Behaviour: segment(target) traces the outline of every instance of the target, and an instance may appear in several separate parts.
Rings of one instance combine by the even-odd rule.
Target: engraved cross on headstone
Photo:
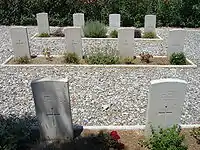
[[[71,51],[75,52],[76,48],[75,50],[75,45],[79,43],[78,42],[74,40],[72,40],[72,48],[73,50]]]
[[[172,112],[171,111],[167,111],[167,108],[169,107],[165,106],[165,111],[158,112],[160,113],[158,114],[164,115],[165,119],[165,125],[167,120],[168,119],[166,119],[168,114],[172,114]]]
[[[25,44],[19,40],[16,44],[20,45],[23,44]]]
[[[50,116],[54,117],[53,118],[53,125],[56,126],[55,120],[55,116],[60,116],[60,114],[59,113],[55,113],[53,108],[51,108],[51,112],[53,112],[45,115]]]

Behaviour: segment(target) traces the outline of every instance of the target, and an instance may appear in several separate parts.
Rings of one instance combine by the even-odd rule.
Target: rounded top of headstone
[[[179,79],[175,78],[166,78],[168,79],[163,79],[153,80],[152,79],[151,84],[155,84],[168,83],[179,83],[186,84],[188,83],[184,80]]]
[[[117,16],[115,15],[120,16],[120,14],[119,14],[109,14],[110,16],[114,15],[112,16]]]
[[[135,30],[135,27],[121,27],[117,29],[120,30],[132,30],[130,29],[134,30],[133,29]]]
[[[31,84],[42,82],[69,82],[69,79],[67,78],[60,79],[52,78],[38,78],[40,79],[36,79],[31,82]]]
[[[145,17],[156,17],[156,15],[145,15]]]
[[[75,13],[72,15],[84,15],[84,13]]]

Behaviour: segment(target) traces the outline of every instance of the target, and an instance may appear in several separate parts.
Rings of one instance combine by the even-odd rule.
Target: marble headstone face
[[[39,34],[46,33],[50,34],[49,24],[48,15],[47,13],[39,13],[35,16],[37,16],[38,34],[39,32]]]
[[[109,27],[114,28],[120,28],[121,17],[120,14],[110,14],[109,17]]]
[[[151,81],[148,104],[147,111],[147,119],[145,133],[147,137],[148,136],[152,133],[151,132],[150,126],[152,125],[155,129],[157,129],[159,125],[160,127],[165,128],[170,127],[176,124],[180,124],[181,112],[184,103],[186,92],[186,88],[187,84],[186,81],[178,79],[162,79],[158,80],[155,80]]]
[[[156,15],[146,15],[145,18],[145,25],[144,32],[152,32],[156,33]]]
[[[82,13],[76,13],[74,14],[73,15],[73,26],[82,27],[85,25],[84,14]]]
[[[68,138],[72,139],[73,137],[72,117],[71,110],[69,91],[69,84],[67,79],[58,79],[60,80],[46,78],[42,78],[42,79],[35,80],[31,82],[31,87],[32,89],[35,106],[36,112],[40,125],[40,131],[42,139],[49,140],[53,140],[64,139]]]
[[[172,29],[174,30],[170,30],[169,32],[168,41],[168,45],[167,54],[169,57],[172,53],[183,52],[184,48],[184,44],[186,35],[186,30],[182,29]]]
[[[82,57],[82,46],[81,31],[81,27],[68,27],[64,28],[65,37],[65,41],[66,47],[67,52],[75,52],[78,56]]]
[[[27,29],[26,27],[12,27],[10,31],[11,35],[12,45],[14,52],[14,57],[22,57],[26,56],[30,57],[30,49],[28,36]]]
[[[134,39],[134,32],[135,28],[131,27],[121,27],[120,29],[119,27],[118,34],[118,49],[120,53],[120,56],[124,57],[133,56],[134,56],[134,44],[135,46],[134,42],[135,44]]]

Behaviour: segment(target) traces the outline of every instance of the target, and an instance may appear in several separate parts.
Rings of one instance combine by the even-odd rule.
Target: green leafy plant
[[[142,34],[141,30],[137,29],[134,31],[134,38],[141,38],[142,36]]]
[[[184,135],[180,135],[181,129],[181,127],[177,125],[174,125],[173,127],[165,129],[159,128],[159,130],[157,131],[152,128],[151,127],[152,133],[152,134],[149,138],[145,140],[140,142],[139,144],[143,147],[145,147],[151,150],[187,150],[188,148],[184,143],[184,139],[185,139]]]
[[[64,53],[63,59],[64,61],[64,63],[69,64],[79,64],[80,59],[77,54],[73,52],[74,53]]]
[[[190,131],[191,136],[193,136],[196,140],[197,143],[200,144],[200,127],[196,128],[193,128],[191,132]]]
[[[51,36],[47,33],[41,33],[41,34],[37,36],[39,37],[49,37]]]
[[[135,58],[136,60],[136,56],[132,56],[134,57],[126,57],[122,59],[122,63],[125,64],[134,64]]]
[[[111,30],[110,37],[113,38],[118,38],[118,31],[117,30],[113,30],[112,32]]]
[[[86,24],[83,30],[84,32],[85,37],[96,38],[103,38],[107,37],[106,34],[107,34],[107,30],[106,26],[102,23],[101,23],[98,21],[89,21],[91,22],[86,22]]]
[[[145,32],[143,36],[143,38],[156,38],[156,36],[157,38],[156,33],[152,32]]]
[[[19,57],[14,59],[14,63],[15,62],[18,64],[26,64],[30,63],[30,60],[28,56],[23,56],[25,57]]]
[[[153,55],[151,55],[148,53],[145,54],[144,52],[139,55],[141,59],[141,61],[146,63],[150,63],[150,58],[153,58]]]
[[[102,53],[98,52],[100,53],[94,54],[92,55],[87,57],[86,60],[88,64],[119,64],[120,62],[120,58],[116,56],[110,55],[109,55]]]
[[[51,56],[50,49],[48,48],[44,48],[43,50],[43,54],[46,58],[47,60],[52,61],[53,56]]]
[[[170,57],[170,64],[175,65],[186,65],[187,61],[186,62],[186,58],[183,52],[178,52],[180,53],[173,53]]]

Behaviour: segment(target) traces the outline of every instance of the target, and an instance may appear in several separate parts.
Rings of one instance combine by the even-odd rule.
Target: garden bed
[[[142,140],[144,140],[144,131],[142,130],[117,130],[117,131],[120,136],[120,142],[121,142],[125,145],[126,149],[127,150],[147,150],[146,148],[142,148],[138,143]],[[187,146],[188,144],[188,150],[199,150],[200,148],[200,144],[197,144],[196,140],[190,135],[190,133],[191,129],[182,129],[181,134],[185,135],[185,142]],[[84,136],[86,136],[90,134],[96,134],[100,131],[96,130],[84,130],[83,135]],[[108,131],[110,132],[109,129]]]
[[[182,68],[186,67],[186,68],[190,67],[194,68],[197,67],[191,60],[187,59],[187,64],[185,65],[170,65],[169,59],[165,56],[155,56],[152,58],[150,58],[150,62],[148,63],[141,61],[140,56],[137,56],[133,63],[131,64],[126,64],[122,62],[121,62],[117,64],[108,64],[110,65],[102,64],[87,64],[86,60],[85,59],[81,59],[79,63],[80,64],[67,64],[63,62],[64,60],[65,59],[61,56],[63,55],[52,55],[52,56],[51,60],[45,59],[47,58],[42,55],[39,55],[38,57],[30,59],[29,63],[25,64],[18,64],[18,62],[16,62],[13,56],[12,56],[5,61],[2,65],[7,66],[36,66],[40,65],[45,66],[51,65],[56,66],[84,66],[88,67],[92,66],[99,67],[137,67],[184,67]]]

